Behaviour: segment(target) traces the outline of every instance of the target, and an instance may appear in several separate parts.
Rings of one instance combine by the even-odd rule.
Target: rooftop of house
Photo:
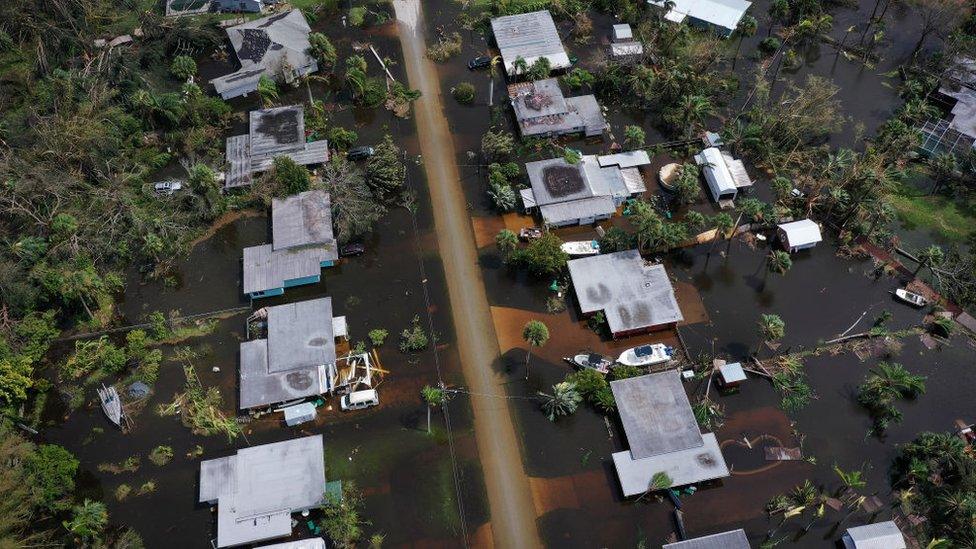
[[[750,544],[743,528],[730,531],[699,537],[669,544],[662,545],[662,549],[750,549]]]
[[[333,312],[331,297],[322,298],[268,307],[268,327],[269,371],[276,372],[335,363],[336,355],[333,326]]]
[[[845,533],[842,539],[846,549],[906,549],[906,544],[903,536],[895,521],[887,521],[878,523],[849,528]]]
[[[673,0],[673,6],[666,16],[669,21],[681,23],[687,16],[734,32],[739,22],[752,3],[745,0]],[[648,0],[648,3],[664,8],[666,0]]]
[[[304,108],[299,105],[293,105],[267,109],[253,110],[249,112],[249,125],[250,151],[252,155],[265,155],[301,149],[305,146]]]
[[[671,370],[611,382],[611,387],[628,441],[632,458],[636,460],[701,447],[704,443],[700,429],[677,371]]]
[[[245,82],[249,85],[255,85],[262,75],[267,74],[273,78],[286,66],[295,67],[304,67],[316,64],[309,52],[310,44],[308,38],[311,29],[300,10],[291,10],[253,20],[227,28],[227,35],[242,67],[236,72],[210,80],[219,94],[229,89],[242,86]]]
[[[316,276],[320,275],[323,262],[334,261],[338,255],[335,246],[322,246],[287,248],[275,250],[271,244],[243,248],[243,292],[249,294],[283,288],[286,281]]]
[[[682,321],[683,317],[675,296],[673,286],[663,265],[653,265],[643,260],[637,249],[570,260],[568,266],[576,297],[583,313],[603,311],[612,333],[618,333]]]
[[[304,192],[281,199],[274,199],[272,203],[272,245],[275,250],[309,245],[326,246],[338,256],[333,230],[330,194],[323,190],[314,190]]]
[[[491,20],[494,36],[509,74],[514,73],[514,61],[520,57],[530,65],[540,57],[548,58],[553,69],[566,68],[570,63],[549,10],[543,10],[534,12],[500,17]]]
[[[587,95],[565,98],[556,78],[549,78],[532,82],[518,83],[509,86],[509,94],[517,122],[523,136],[529,136],[553,133],[557,134],[575,131],[584,131],[588,134],[601,133],[606,125],[602,110],[594,95]]]
[[[652,483],[655,474],[666,473],[673,486],[682,486],[704,482],[729,476],[730,472],[722,454],[717,439],[713,433],[702,434],[703,445],[635,460],[629,451],[616,452],[612,456],[623,494],[628,497],[645,493]]]
[[[200,468],[200,484],[199,501],[217,505],[218,520],[217,547],[227,547],[291,535],[291,513],[313,508],[322,503],[326,489],[323,436],[315,435],[281,442],[240,449],[235,455],[203,461]]]

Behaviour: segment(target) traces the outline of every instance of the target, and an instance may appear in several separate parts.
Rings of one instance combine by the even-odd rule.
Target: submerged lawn
[[[972,235],[976,221],[976,204],[964,198],[951,198],[940,195],[931,195],[927,191],[909,183],[902,183],[889,198],[896,211],[900,221],[908,230],[928,230],[941,236],[950,242],[959,243],[964,241]]]

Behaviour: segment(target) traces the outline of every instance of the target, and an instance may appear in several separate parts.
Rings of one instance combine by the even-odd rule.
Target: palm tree
[[[518,236],[512,231],[508,229],[503,229],[496,235],[495,240],[496,246],[503,257],[503,258],[507,259],[516,248],[518,244]]]
[[[777,314],[763,314],[758,324],[762,340],[767,343],[771,343],[781,339],[785,336],[785,323]]]
[[[257,87],[257,91],[263,102],[265,107],[272,106],[279,96],[277,86],[274,80],[265,75],[262,75],[259,80]]]
[[[680,101],[680,108],[682,113],[683,127],[683,131],[686,138],[690,138],[694,134],[696,129],[703,124],[706,118],[714,113],[714,107],[711,101],[708,97],[699,95],[684,95]]]
[[[552,386],[552,394],[548,394],[540,392],[538,394],[542,399],[542,408],[550,421],[555,421],[558,417],[570,415],[575,412],[579,404],[582,400],[582,397],[577,390],[575,384],[570,382],[562,382]]]
[[[540,347],[546,344],[550,336],[548,328],[543,322],[536,320],[531,320],[525,324],[522,334],[523,339],[530,347],[526,353],[525,367],[526,371],[526,379],[528,379],[528,369],[531,352],[531,347]]]
[[[66,529],[83,540],[89,540],[94,539],[99,536],[104,529],[108,521],[108,515],[106,507],[102,502],[94,501],[86,498],[83,503],[72,508],[72,517],[70,521],[63,521],[63,524]]]
[[[767,257],[767,263],[769,272],[780,274],[784,274],[789,271],[792,266],[792,261],[790,256],[787,252],[780,250],[773,250]]]
[[[758,23],[755,17],[748,15],[743,16],[738,25],[736,31],[739,37],[732,63],[731,70],[734,71],[741,47],[743,41],[746,36],[751,37],[755,35],[758,29]]]
[[[421,395],[427,406],[427,433],[431,434],[431,412],[433,408],[443,406],[448,398],[447,392],[441,387],[436,387],[429,385],[425,385],[421,391]]]
[[[920,271],[926,267],[931,268],[939,266],[945,260],[945,254],[942,248],[937,245],[931,245],[919,253],[919,263],[916,269],[913,273],[913,276],[917,276]]]
[[[513,67],[516,75],[521,75],[525,74],[528,70],[529,66],[526,60],[521,56],[517,56],[513,62]]]
[[[770,17],[770,25],[768,29],[767,36],[771,36],[773,28],[776,22],[781,21],[785,21],[789,15],[790,7],[788,0],[773,0],[768,10]]]
[[[834,466],[834,470],[844,487],[854,490],[858,490],[864,488],[866,485],[866,481],[864,480],[862,471],[857,469],[850,471],[845,471],[835,464]]]

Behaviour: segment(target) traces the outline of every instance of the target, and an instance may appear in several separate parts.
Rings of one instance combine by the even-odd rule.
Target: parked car
[[[379,404],[378,393],[374,388],[368,390],[356,391],[342,396],[340,403],[341,409],[344,411],[364,409]]]
[[[176,180],[168,180],[154,183],[154,192],[158,195],[171,195],[183,188],[183,182]]]
[[[488,56],[479,56],[470,60],[467,64],[468,70],[475,70],[487,68],[492,64],[492,58]]]
[[[369,146],[361,146],[359,147],[355,147],[351,149],[347,152],[347,158],[354,161],[366,159],[372,156],[376,152],[373,148]]]
[[[351,256],[357,256],[362,255],[365,251],[365,246],[360,243],[350,243],[340,247],[339,252],[340,256],[348,257]]]

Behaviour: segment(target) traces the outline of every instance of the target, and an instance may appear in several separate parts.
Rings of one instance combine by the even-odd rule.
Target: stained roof
[[[240,355],[239,408],[244,410],[272,405],[324,394],[330,389],[330,368],[326,366],[307,367],[273,373],[268,370],[268,348],[266,339],[244,341],[240,346]]]
[[[878,523],[849,528],[845,533],[842,539],[847,549],[906,549],[906,544],[903,536],[897,525],[892,520]]]
[[[217,503],[218,547],[227,547],[291,535],[291,513],[313,508],[322,503],[326,489],[323,439],[320,434],[281,442],[240,449],[235,455],[203,461],[200,468],[200,502]]]
[[[583,313],[603,311],[612,332],[616,333],[657,326],[682,321],[683,317],[675,296],[672,284],[663,265],[651,265],[644,261],[637,250],[624,251],[570,260],[568,266],[575,293]]]
[[[252,155],[261,155],[304,148],[305,139],[304,130],[304,109],[297,105],[249,111],[249,122],[250,150]]]
[[[311,245],[324,245],[335,251],[336,246],[333,231],[330,194],[323,190],[313,190],[304,192],[281,199],[274,199],[272,203],[272,213],[273,249],[279,249]]]
[[[540,213],[546,223],[558,225],[564,223],[586,218],[612,215],[616,211],[616,207],[611,196],[595,196],[597,197],[583,198],[569,201],[547,204],[539,207]]]
[[[700,537],[669,544],[663,545],[661,549],[750,549],[750,545],[747,537],[743,529],[729,531]]]
[[[610,384],[630,447],[630,454],[634,460],[700,447],[704,444],[702,435],[677,371],[671,370],[627,379],[614,381]]]
[[[730,473],[714,433],[702,434],[703,445],[640,459],[634,459],[630,451],[615,452],[612,456],[622,491],[626,497],[642,494],[647,491],[655,474],[665,472],[671,480],[673,486],[682,486],[727,477]]]
[[[271,169],[275,157],[286,156],[301,165],[319,164],[329,161],[328,140],[305,141],[304,110],[301,104],[277,108],[256,110],[249,112],[249,134],[228,137],[226,143],[226,157],[228,168],[224,186],[228,189],[252,184],[253,174]]]
[[[335,363],[336,356],[332,318],[333,313],[331,297],[316,299],[276,306],[268,307],[268,368],[271,373]]]
[[[649,165],[651,161],[650,157],[646,151],[642,150],[633,150],[614,154],[602,155],[597,157],[598,162],[601,167],[617,166],[620,168],[628,168]]]
[[[227,28],[227,35],[242,67],[236,72],[210,80],[217,92],[223,94],[235,88],[255,89],[261,76],[266,74],[276,80],[285,65],[302,72],[313,72],[318,69],[317,64],[308,51],[310,46],[308,38],[311,29],[300,10],[291,10],[254,20]]]
[[[514,74],[514,62],[520,56],[531,66],[535,60],[541,57],[548,58],[553,69],[570,67],[570,61],[562,43],[550,12],[546,10],[529,13],[499,17],[491,20],[493,32],[508,74]]]

